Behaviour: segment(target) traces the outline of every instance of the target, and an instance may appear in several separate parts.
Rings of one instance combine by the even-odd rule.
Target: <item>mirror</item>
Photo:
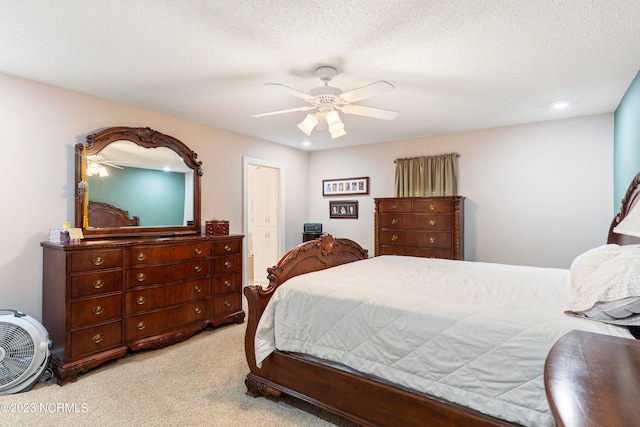
[[[76,186],[75,221],[76,227],[83,229],[84,238],[118,236],[200,234],[200,180],[203,170],[195,152],[191,151],[184,143],[172,137],[148,128],[115,127],[87,136],[87,144],[76,144],[75,179]]]

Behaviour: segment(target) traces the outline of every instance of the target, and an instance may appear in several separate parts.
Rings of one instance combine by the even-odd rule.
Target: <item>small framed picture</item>
[[[323,180],[323,196],[357,195],[364,195],[369,194],[369,177],[362,177],[358,178]]]
[[[351,219],[358,219],[358,200],[351,200],[349,201],[329,201],[330,213],[330,218],[334,218],[338,219],[342,218]]]

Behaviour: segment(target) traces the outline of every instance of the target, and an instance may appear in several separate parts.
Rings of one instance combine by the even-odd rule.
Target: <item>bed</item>
[[[253,396],[288,394],[342,416],[361,425],[382,426],[511,426],[516,425],[553,426],[554,420],[545,397],[543,373],[545,358],[555,342],[573,329],[622,338],[634,339],[628,328],[612,322],[584,318],[588,310],[573,310],[577,300],[574,279],[593,270],[593,259],[613,259],[615,251],[631,255],[640,239],[613,233],[612,229],[622,221],[636,201],[640,179],[636,177],[629,188],[620,213],[612,221],[607,244],[579,256],[569,269],[551,269],[472,262],[388,256],[368,258],[368,252],[353,241],[327,235],[294,248],[275,266],[269,269],[269,285],[265,288],[250,285],[244,289],[249,312],[245,342],[245,350],[250,372],[246,379],[247,393]]]

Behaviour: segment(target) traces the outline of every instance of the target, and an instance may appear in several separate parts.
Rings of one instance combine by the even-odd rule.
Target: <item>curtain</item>
[[[395,160],[396,168],[395,184],[397,197],[443,196],[453,196],[457,195],[458,187],[457,153],[451,153],[432,156],[424,156],[420,157],[399,159]]]

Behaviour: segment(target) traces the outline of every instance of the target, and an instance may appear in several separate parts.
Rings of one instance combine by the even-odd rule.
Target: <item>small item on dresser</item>
[[[69,233],[69,229],[49,229],[49,242],[57,244],[68,244],[70,240]]]
[[[220,220],[214,219],[210,221],[205,221],[206,225],[206,233],[208,236],[219,235],[229,235],[229,221],[225,220]]]
[[[71,228],[69,229],[70,243],[75,244],[76,244],[80,243],[83,238],[84,240],[84,236],[81,228]]]

